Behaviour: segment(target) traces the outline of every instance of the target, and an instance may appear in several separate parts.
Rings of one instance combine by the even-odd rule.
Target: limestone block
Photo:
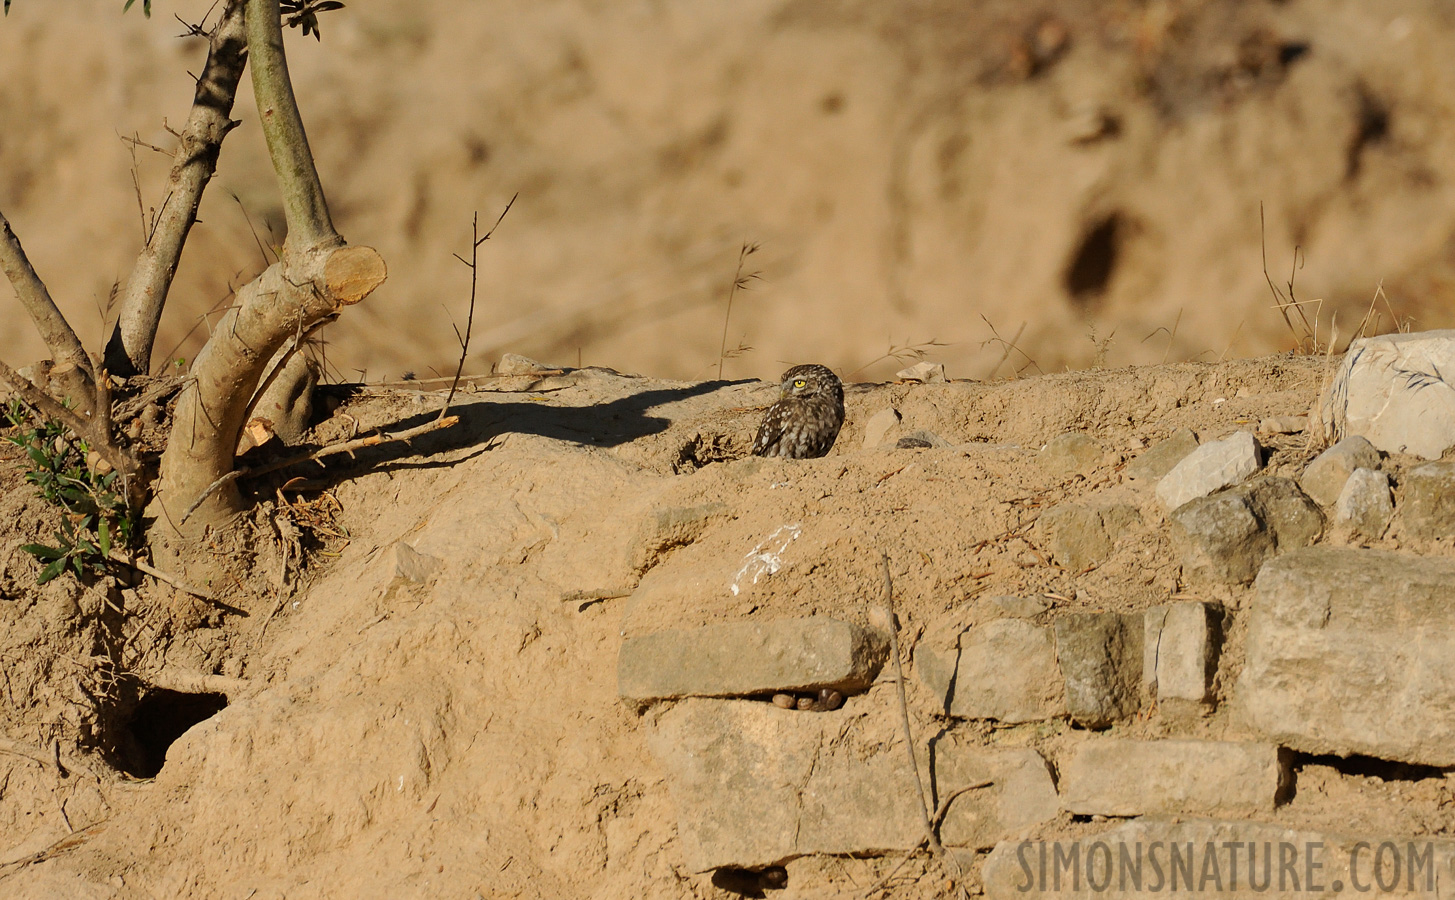
[[[1455,765],[1455,634],[1455,561],[1398,555],[1381,551],[1320,546],[1291,551],[1268,562],[1258,576],[1249,620],[1246,661],[1235,695],[1238,711],[1254,731],[1285,746],[1310,753],[1363,754],[1384,759],[1438,766]]]
[[[1145,615],[1144,680],[1162,705],[1178,712],[1174,705],[1180,702],[1198,707],[1211,701],[1219,651],[1220,617],[1217,606],[1197,601],[1185,601],[1149,609]]]
[[[1434,460],[1455,444],[1455,385],[1447,380],[1455,370],[1455,330],[1380,335],[1352,342],[1337,373],[1319,403],[1326,436],[1335,441],[1350,435],[1361,435],[1382,452],[1411,454]]]
[[[901,422],[901,415],[893,406],[874,413],[866,422],[862,446],[866,449],[873,449],[884,445],[892,437],[896,436]]]
[[[846,693],[862,690],[872,683],[887,655],[885,639],[878,632],[836,619],[816,617],[734,622],[687,629],[667,629],[624,639],[618,658],[618,687],[621,698],[638,702],[692,696],[737,696],[832,687]]]
[[[1357,538],[1368,540],[1377,540],[1383,535],[1394,513],[1388,477],[1384,472],[1368,468],[1356,468],[1345,484],[1335,505],[1335,522]]]
[[[1075,473],[1088,471],[1102,462],[1105,457],[1104,448],[1082,432],[1068,432],[1057,436],[1047,443],[1036,456],[1037,464],[1051,476],[1066,477]]]
[[[1322,506],[1332,506],[1336,501],[1350,475],[1357,468],[1377,468],[1380,461],[1380,454],[1369,441],[1362,436],[1354,435],[1343,439],[1322,452],[1308,465],[1299,481],[1300,485],[1307,494]]]
[[[1261,467],[1261,450],[1251,432],[1241,431],[1225,439],[1204,443],[1178,463],[1157,485],[1156,493],[1166,509],[1170,512],[1195,499],[1206,496],[1222,488],[1240,482],[1255,473]]]
[[[1138,708],[1143,654],[1144,623],[1142,617],[1112,613],[1082,613],[1063,617],[1055,622],[1056,651],[1059,667],[1065,682],[1067,712],[1073,720],[1087,728],[1103,728],[1133,713]]]
[[[1085,742],[1060,764],[1061,807],[1072,814],[1127,817],[1156,813],[1200,815],[1253,816],[1270,813],[1290,773],[1277,745],[1269,743],[1244,743],[1198,740],[1161,740],[1143,741],[1102,738]]]
[[[1128,478],[1139,480],[1155,480],[1163,477],[1198,447],[1196,435],[1188,428],[1180,428],[1167,438],[1155,444],[1130,463],[1125,469],[1125,473]]]
[[[1014,723],[1051,719],[1066,714],[1065,697],[1052,629],[1016,619],[1002,619],[969,629],[960,637],[960,653],[950,705],[951,715],[962,718],[982,718]]]
[[[1444,462],[1421,465],[1408,472],[1403,479],[1400,510],[1405,529],[1414,538],[1433,539],[1455,535],[1455,463]]]

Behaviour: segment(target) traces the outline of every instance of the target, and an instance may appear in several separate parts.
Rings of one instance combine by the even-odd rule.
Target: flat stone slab
[[[1054,841],[1009,841],[999,844],[987,857],[981,875],[988,900],[1021,900],[1044,897],[1102,900],[1107,897],[1142,898],[1190,896],[1235,900],[1276,897],[1295,897],[1328,900],[1341,896],[1390,896],[1439,900],[1448,899],[1455,842],[1422,837],[1398,838],[1378,834],[1352,835],[1297,829],[1262,822],[1145,817],[1096,833]]]
[[[1281,761],[1279,747],[1270,743],[1243,743],[1196,740],[1160,740],[1146,741],[1103,739],[1086,742],[1060,765],[1061,807],[1074,814],[1126,817],[1157,813],[1230,816],[1253,816],[1271,812],[1281,789],[1289,777],[1287,766]]]
[[[1455,766],[1455,600],[1455,561],[1398,555],[1381,551],[1320,546],[1290,551],[1265,564],[1257,579],[1249,623],[1245,664],[1234,698],[1246,723],[1272,741],[1307,753],[1373,756],[1377,758],[1437,766]]]
[[[951,715],[960,718],[993,719],[1011,724],[1052,719],[1066,714],[1065,691],[1057,660],[1056,643],[1052,628],[1017,619],[1000,619],[969,629],[961,635],[959,659],[949,704]]]
[[[940,801],[959,789],[985,781],[991,782],[988,786],[965,791],[950,802],[940,833],[942,843],[948,846],[990,850],[998,841],[1032,826],[1055,818],[1060,810],[1060,801],[1046,761],[1036,750],[1028,748],[1005,749],[947,746],[942,743],[936,745],[935,772]]]
[[[724,867],[759,868],[815,853],[840,854],[905,851],[917,845],[923,833],[916,790],[901,741],[894,740],[894,722],[887,699],[882,708],[866,718],[849,707],[823,713],[785,710],[763,701],[694,699],[679,702],[662,714],[648,733],[648,747],[665,768],[668,789],[678,813],[678,832],[687,866],[695,872]]]
[[[1251,432],[1240,431],[1225,439],[1203,443],[1180,461],[1157,483],[1156,494],[1168,511],[1172,511],[1191,501],[1248,478],[1261,467],[1261,449]]]
[[[833,688],[846,693],[861,691],[872,683],[888,654],[885,638],[875,631],[836,619],[816,617],[723,623],[688,629],[667,629],[624,639],[618,658],[618,692],[623,699],[639,702],[695,696],[714,697],[741,696],[787,691]]]
[[[1415,455],[1436,460],[1455,443],[1455,385],[1450,380],[1455,374],[1455,330],[1381,335],[1352,342],[1337,373],[1320,402],[1321,417],[1326,425],[1326,435],[1336,440],[1349,435],[1363,435],[1380,451]]]

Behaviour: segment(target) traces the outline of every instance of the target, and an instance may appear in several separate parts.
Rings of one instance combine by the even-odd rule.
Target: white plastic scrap
[[[761,576],[775,574],[782,567],[782,555],[791,543],[799,537],[802,530],[798,523],[780,526],[765,540],[759,543],[746,555],[744,564],[735,575],[730,587],[731,593],[735,596],[739,594],[743,580],[751,575],[751,584],[757,584]]]

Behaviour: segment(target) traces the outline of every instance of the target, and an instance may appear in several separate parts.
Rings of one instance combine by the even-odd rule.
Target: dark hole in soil
[[[1386,781],[1414,782],[1432,778],[1445,779],[1447,770],[1433,766],[1387,760],[1374,757],[1357,755],[1346,757],[1292,753],[1292,767],[1296,771],[1310,765],[1327,766],[1344,775],[1371,777]]]
[[[1122,217],[1115,212],[1103,218],[1088,231],[1068,264],[1064,277],[1065,287],[1073,302],[1085,309],[1094,306],[1104,295],[1115,273],[1119,253],[1123,227]]]
[[[150,778],[157,775],[165,762],[168,748],[191,727],[212,717],[227,706],[226,696],[216,693],[186,693],[163,689],[153,689],[140,702],[127,726],[135,742],[137,753],[123,768],[126,773],[136,778]]]

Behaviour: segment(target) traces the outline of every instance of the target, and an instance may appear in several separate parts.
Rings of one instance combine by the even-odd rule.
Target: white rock
[[[1436,460],[1455,443],[1455,330],[1386,335],[1354,341],[1319,406],[1327,438],[1337,441],[1347,435],[1364,435],[1377,449],[1389,453],[1406,453]]]
[[[1204,443],[1190,453],[1159,481],[1155,492],[1167,510],[1174,510],[1186,503],[1243,480],[1257,471],[1261,465],[1261,449],[1251,432],[1241,431],[1225,439]]]
[[[1356,468],[1346,482],[1335,504],[1335,523],[1349,527],[1354,534],[1362,538],[1373,540],[1382,536],[1394,512],[1388,476],[1384,472],[1368,468]]]
[[[863,441],[863,448],[871,449],[884,445],[893,432],[897,433],[901,420],[901,415],[895,408],[889,407],[876,413],[866,422]]]
[[[548,366],[522,355],[511,353],[505,353],[495,367],[495,375],[525,375],[548,371],[554,371],[553,367]]]
[[[1351,473],[1357,468],[1374,468],[1379,464],[1380,454],[1365,437],[1354,435],[1341,440],[1318,455],[1308,466],[1299,480],[1300,486],[1311,498],[1324,507],[1332,506],[1337,500]]]
[[[944,367],[942,363],[935,363],[927,361],[923,361],[912,366],[906,368],[896,373],[896,379],[903,381],[916,381],[925,383],[942,382],[947,381]]]

